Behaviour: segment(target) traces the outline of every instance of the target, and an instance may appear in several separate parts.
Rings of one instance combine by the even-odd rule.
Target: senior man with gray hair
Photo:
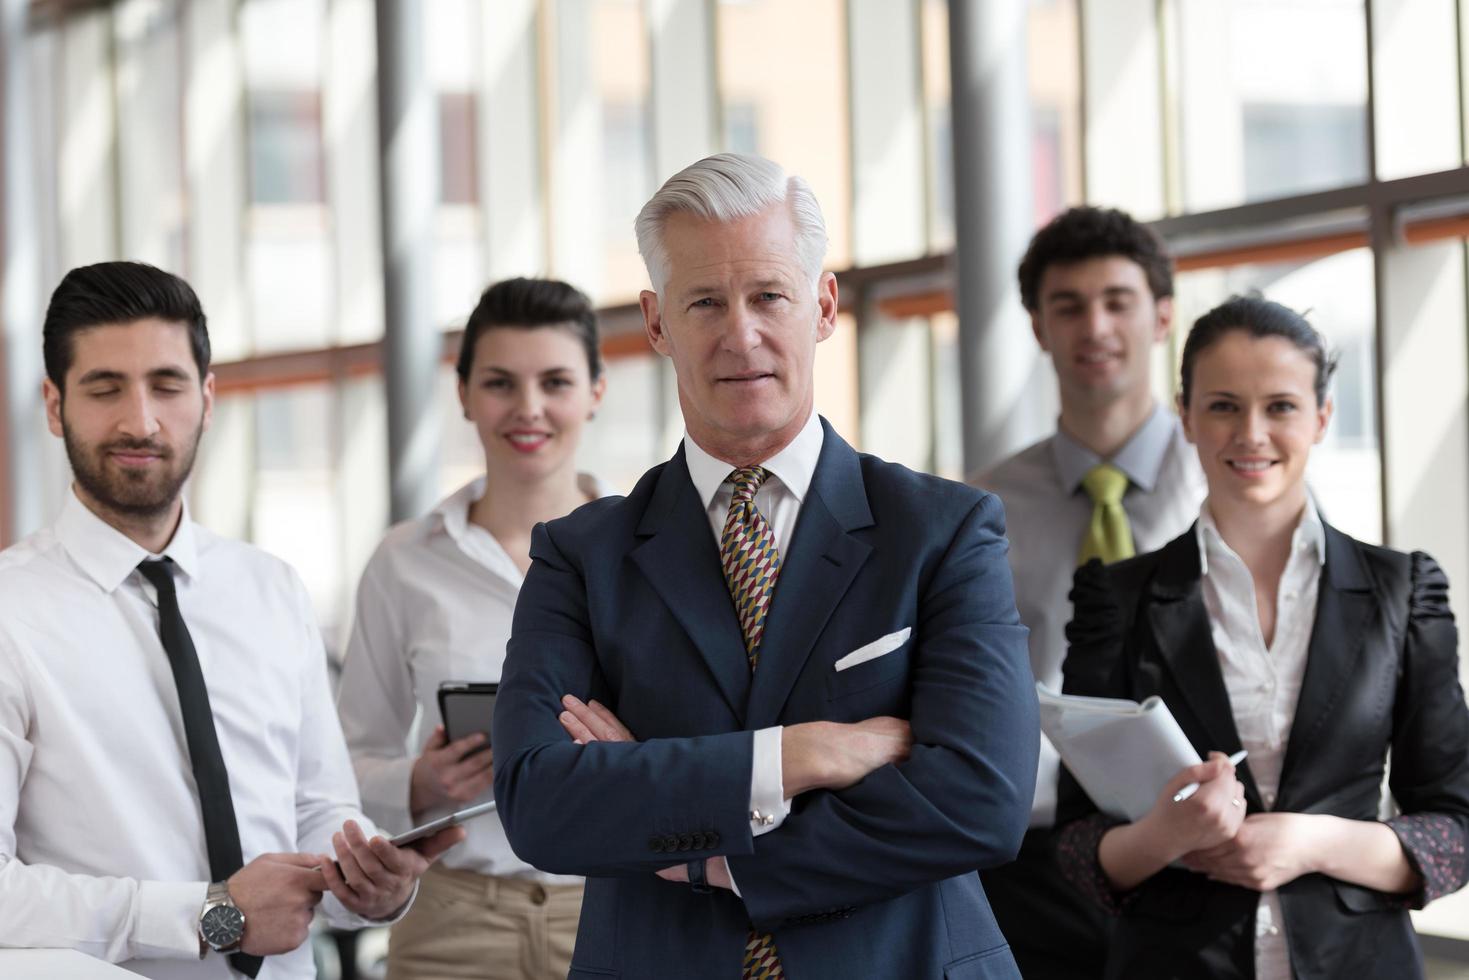
[[[759,157],[724,154],[701,160],[668,180],[637,217],[638,241],[655,289],[640,296],[648,339],[674,365],[686,435],[672,459],[646,473],[628,497],[603,499],[536,530],[510,641],[494,723],[496,797],[511,846],[537,868],[588,876],[571,978],[982,978],[1019,976],[973,870],[1011,861],[1025,832],[1039,738],[1026,639],[1013,599],[1000,502],[993,495],[857,453],[813,410],[814,348],[837,328],[837,283],[821,266],[827,240],[819,207],[805,182]]]

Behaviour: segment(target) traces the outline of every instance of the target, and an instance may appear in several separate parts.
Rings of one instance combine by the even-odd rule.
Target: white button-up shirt
[[[1307,661],[1325,555],[1324,528],[1314,505],[1309,499],[1292,539],[1290,553],[1278,588],[1274,637],[1267,649],[1260,626],[1253,577],[1241,558],[1224,542],[1205,501],[1197,526],[1203,593],[1213,639],[1241,746],[1249,752],[1248,765],[1266,808],[1272,810],[1279,790],[1280,776]],[[1257,980],[1291,980],[1287,938],[1277,891],[1262,892],[1256,916],[1255,966]]]
[[[754,502],[775,535],[780,559],[785,563],[804,496],[808,493],[824,440],[824,431],[814,410],[795,438],[777,454],[759,464],[771,474],[757,490]],[[790,813],[790,800],[783,798],[783,761],[781,751],[782,726],[775,726],[754,732],[749,818],[754,837],[777,829]],[[683,442],[687,467],[700,500],[704,503],[718,549],[733,497],[733,484],[728,480],[735,467],[712,456],[686,434]]]
[[[429,728],[440,721],[437,692],[442,681],[499,682],[523,573],[494,536],[469,520],[470,507],[485,494],[485,480],[481,476],[446,499],[427,516],[392,527],[368,563],[359,586],[355,619],[338,693],[338,707],[367,813],[385,828],[403,831],[411,826],[409,803],[411,772]],[[579,883],[581,878],[540,873],[513,854],[497,815],[491,814],[466,823],[467,839],[440,859],[445,866],[495,876],[530,878],[552,884]],[[611,488],[584,474],[578,479],[587,497],[609,496]],[[449,812],[453,807],[438,807],[423,816],[424,821]]]
[[[149,554],[69,494],[56,524],[0,553],[0,946],[72,948],[154,978],[224,978],[234,976],[223,955],[200,959],[197,927],[209,878],[204,829],[175,684],[159,635],[156,593],[135,569]],[[265,852],[332,852],[330,836],[349,817],[362,822],[353,775],[328,689],[326,658],[305,588],[289,565],[246,544],[216,537],[185,514],[164,554],[175,562],[179,604],[203,669],[246,862]],[[260,980],[315,977],[311,951],[307,946],[265,960]],[[340,926],[364,925],[328,895],[321,908]]]

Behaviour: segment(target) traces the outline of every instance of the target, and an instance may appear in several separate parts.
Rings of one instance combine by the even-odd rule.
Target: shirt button
[[[1279,934],[1279,927],[1273,924],[1267,929],[1268,935],[1274,936]]]
[[[1284,593],[1284,599],[1288,602],[1294,602],[1298,597],[1298,593],[1293,590]]]

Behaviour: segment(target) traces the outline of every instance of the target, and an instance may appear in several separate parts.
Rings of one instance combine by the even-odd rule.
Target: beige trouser
[[[390,931],[387,980],[450,980],[455,977],[493,980],[565,980],[569,971],[584,890],[581,885],[545,885],[534,881],[496,877],[434,865],[424,874],[414,906]]]

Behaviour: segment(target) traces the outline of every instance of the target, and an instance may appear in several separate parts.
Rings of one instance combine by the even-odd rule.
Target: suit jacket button
[[[692,843],[693,849],[702,850],[707,847],[707,835],[703,832],[695,832],[692,836]]]
[[[667,852],[672,852],[678,849],[679,840],[677,835],[673,834],[668,834],[663,837],[664,850]]]
[[[648,843],[651,850],[656,853],[661,853],[664,849],[664,844],[663,839],[659,836],[655,835],[650,838]]]
[[[706,836],[706,846],[709,848],[713,848],[718,847],[721,839],[719,834],[715,831],[710,830]]]
[[[687,833],[679,835],[678,845],[679,851],[687,851],[693,849],[693,835]]]

